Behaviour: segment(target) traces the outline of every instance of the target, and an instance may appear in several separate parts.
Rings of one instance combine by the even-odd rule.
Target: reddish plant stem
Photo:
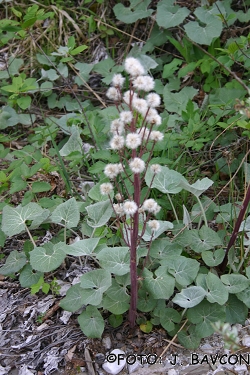
[[[138,209],[133,218],[133,224],[131,233],[130,256],[130,268],[131,290],[131,294],[129,314],[129,323],[131,328],[135,327],[136,318],[137,298],[138,290],[137,267],[137,261],[136,257],[137,253],[138,238],[139,224],[139,214]],[[139,208],[140,202],[141,182],[139,174],[134,174],[134,200]]]
[[[228,254],[231,247],[232,247],[236,240],[239,230],[241,224],[244,218],[245,213],[247,209],[248,205],[250,201],[250,183],[247,190],[247,192],[243,201],[239,215],[235,224],[234,229],[228,244],[225,255],[223,261],[220,265],[219,267],[221,272],[224,272],[227,265],[228,259]]]

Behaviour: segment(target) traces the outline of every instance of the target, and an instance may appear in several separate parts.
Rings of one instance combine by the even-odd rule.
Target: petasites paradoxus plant
[[[3,209],[2,231],[8,236],[13,236],[27,230],[34,247],[31,251],[12,251],[0,271],[1,274],[8,275],[18,272],[20,282],[23,287],[30,287],[59,267],[67,256],[93,258],[96,262],[97,268],[83,274],[75,285],[71,286],[60,305],[66,310],[75,312],[83,308],[78,320],[82,330],[88,337],[101,337],[104,329],[104,318],[108,312],[110,325],[117,326],[123,321],[123,315],[129,310],[128,317],[131,328],[138,323],[144,332],[149,332],[153,325],[161,325],[170,335],[174,335],[180,330],[184,320],[188,319],[187,330],[179,332],[178,336],[181,343],[188,348],[198,347],[201,338],[208,336],[214,331],[212,323],[219,321],[233,323],[241,323],[245,320],[249,305],[249,280],[250,272],[248,267],[244,275],[233,273],[219,277],[215,268],[223,261],[224,253],[221,236],[208,227],[206,217],[206,204],[199,197],[213,182],[206,178],[191,184],[179,173],[157,163],[153,156],[153,152],[158,142],[164,141],[164,134],[159,129],[163,128],[161,117],[156,109],[160,104],[160,96],[153,92],[154,80],[148,75],[139,60],[130,57],[125,60],[124,68],[127,78],[118,73],[113,77],[112,84],[107,93],[108,98],[114,102],[112,109],[114,114],[110,126],[111,140],[105,154],[109,161],[100,177],[100,182],[89,191],[83,224],[80,220],[81,203],[71,198],[50,211],[32,202],[24,206],[12,207],[6,205]],[[206,225],[192,229],[186,212],[181,234],[170,240],[166,235],[168,231],[177,230],[180,224],[172,202],[171,203],[176,219],[175,223],[159,220],[160,210],[159,197],[165,195],[171,201],[171,195],[179,193],[183,188],[195,196],[198,201],[201,224],[203,220]],[[44,222],[57,224],[64,227],[64,240],[55,239],[38,247],[31,234]],[[67,239],[70,233],[80,232],[81,227],[82,238],[68,246]]]

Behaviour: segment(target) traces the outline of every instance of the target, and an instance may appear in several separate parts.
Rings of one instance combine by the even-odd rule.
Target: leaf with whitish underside
[[[95,249],[99,242],[100,238],[88,238],[90,239],[86,239],[80,240],[70,245],[64,245],[66,246],[62,249],[64,250],[66,254],[76,256],[87,256],[93,254]]]
[[[227,289],[218,276],[210,272],[206,277],[206,282],[208,291],[207,292],[206,296],[208,301],[211,303],[217,302],[218,304],[223,305],[227,302],[228,298],[228,291]]]
[[[182,290],[181,293],[177,293],[173,299],[172,301],[178,305],[184,308],[190,308],[195,306],[199,304],[204,298],[206,294],[206,291],[202,288],[198,286],[192,286]]]
[[[221,33],[222,29],[222,21],[217,15],[213,15],[210,11],[202,7],[198,7],[194,12],[195,16],[206,26],[202,27],[197,21],[189,21],[184,27],[188,37],[193,41],[200,44],[210,45],[213,39],[219,37]]]
[[[32,267],[36,270],[43,272],[49,272],[54,270],[60,266],[64,260],[66,255],[62,248],[62,247],[66,245],[62,242],[55,244],[55,245],[49,242],[45,244],[41,247],[35,247],[30,253],[30,263]]]
[[[111,273],[103,269],[98,269],[83,274],[80,279],[81,281],[81,287],[84,289],[91,289],[94,296],[96,292],[103,294],[111,285]]]
[[[172,5],[168,0],[168,3],[162,1],[157,5],[157,10],[156,21],[159,26],[164,28],[166,29],[177,26],[183,22],[185,18],[190,14],[189,10],[185,7],[181,7]]]
[[[86,210],[88,214],[88,218],[87,221],[88,225],[94,228],[100,227],[106,224],[107,222],[110,218],[113,212],[113,209],[109,200],[105,200],[107,201],[102,201],[86,207]]]
[[[79,209],[76,201],[75,198],[71,198],[65,202],[56,207],[56,208],[53,212],[50,218],[52,222],[57,224],[59,223],[63,223],[68,228],[76,227],[79,221],[80,217]]]
[[[197,197],[198,197],[210,187],[214,182],[206,177],[201,180],[197,180],[194,184],[190,185],[187,181],[188,180],[183,180],[180,182],[180,186],[184,189],[190,192],[196,196]]]
[[[72,133],[70,137],[66,143],[61,149],[59,153],[60,153],[61,156],[67,156],[73,152],[78,151],[81,153],[83,152],[83,146],[82,141],[80,135],[80,131],[78,127],[77,126],[73,126],[72,129]]]
[[[120,276],[127,274],[130,270],[130,265],[129,248],[127,247],[115,247],[111,248],[105,248],[100,251],[96,256],[98,260],[99,260],[102,267],[110,272]]]
[[[158,299],[169,299],[172,295],[174,292],[175,280],[172,276],[168,275],[165,268],[163,267],[159,267],[155,272],[155,277],[153,273],[146,269],[145,268],[143,272],[144,282],[145,287],[153,298]]]
[[[194,259],[191,259],[183,256],[179,256],[179,257],[168,259],[169,258],[163,259],[161,260],[161,264],[167,267],[168,272],[172,275],[173,275],[177,283],[185,287],[193,282],[197,275],[200,266],[199,262]]]
[[[183,187],[180,187],[180,181],[185,179],[181,174],[173,170],[171,170],[167,167],[162,166],[161,168],[161,172],[157,174],[154,177],[154,175],[150,169],[151,168],[148,169],[145,178],[146,184],[152,188],[155,188],[164,193],[175,194],[181,191]],[[153,179],[153,184],[152,182]]]
[[[168,221],[164,221],[158,220],[159,225],[160,225],[158,230],[154,231],[149,227],[148,222],[146,225],[146,229],[144,234],[142,238],[145,241],[155,240],[157,238],[163,233],[168,230],[173,229],[173,225],[172,223]]]
[[[23,207],[19,205],[15,208],[7,205],[3,208],[2,216],[2,229],[5,234],[9,236],[12,236],[20,233],[26,229],[26,225],[25,224],[27,220],[34,220],[38,216],[43,215],[44,209],[37,204],[32,202]]]
[[[83,333],[89,338],[101,338],[102,334],[104,330],[104,321],[101,314],[100,313],[96,307],[92,306],[87,306],[86,310],[81,313],[78,318],[78,322]]]
[[[13,273],[17,272],[21,269],[23,268],[23,267],[26,263],[27,259],[24,253],[20,253],[16,250],[15,250],[13,251],[12,251],[8,257],[7,256],[6,262],[0,269],[0,274],[5,275],[13,274]]]
[[[81,308],[83,305],[83,296],[82,294],[83,290],[80,285],[81,284],[76,284],[72,286],[68,290],[66,294],[66,297],[64,298],[60,301],[60,308],[61,306],[64,310],[74,312]]]

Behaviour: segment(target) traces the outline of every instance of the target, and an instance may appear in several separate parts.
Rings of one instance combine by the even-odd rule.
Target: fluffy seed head
[[[142,206],[143,210],[153,213],[155,213],[155,209],[156,211],[157,209],[158,204],[157,203],[154,199],[150,198],[151,199],[146,199],[143,204]]]
[[[120,172],[120,169],[119,164],[107,164],[104,170],[104,174],[111,179],[115,178]]]
[[[134,77],[137,76],[145,74],[145,71],[142,65],[139,60],[136,59],[132,57],[127,57],[129,58],[126,58],[124,63],[125,71],[129,74]]]
[[[115,150],[119,150],[123,148],[124,146],[125,141],[123,136],[115,135],[113,135],[115,136],[111,139],[110,144],[111,149]]]
[[[124,124],[120,119],[116,119],[111,122],[110,130],[113,134],[120,135],[123,133],[124,128]]]
[[[147,140],[150,133],[149,129],[146,127],[141,127],[143,128],[139,128],[138,127],[137,132],[140,136],[142,140]]]
[[[126,146],[130,149],[136,149],[140,144],[141,146],[141,139],[140,135],[139,135],[136,133],[129,133],[126,138]]]
[[[132,83],[133,83],[134,88],[138,90],[149,91],[147,88],[148,80],[148,78],[152,78],[148,76],[139,76],[135,78]]]
[[[148,108],[146,100],[136,97],[134,98],[133,96],[132,104],[133,108],[138,112],[144,116],[145,116],[146,112],[147,112]]]
[[[158,107],[160,104],[161,100],[159,95],[155,93],[150,93],[146,96],[146,100],[149,107]]]
[[[153,78],[149,76],[145,76],[144,90],[143,88],[143,90],[147,92],[152,91],[154,88],[155,84]]]
[[[119,101],[121,99],[121,95],[119,91],[116,87],[111,87],[107,90],[106,95],[109,99],[116,101]]]
[[[157,174],[161,172],[161,166],[158,164],[152,164],[150,167],[151,172],[155,174]]]
[[[113,189],[113,185],[110,183],[104,183],[100,185],[100,191],[102,195],[106,195],[110,194]]]
[[[124,84],[125,78],[120,74],[115,74],[113,77],[111,84],[116,87],[122,88],[123,84]]]
[[[115,196],[115,199],[118,201],[122,201],[122,195],[119,193],[118,192]]]
[[[141,159],[137,157],[135,158],[134,159],[130,161],[129,166],[132,172],[136,174],[136,173],[140,173],[144,171],[145,167],[145,162]]]
[[[138,97],[137,93],[133,92],[135,91],[129,90],[125,92],[123,96],[123,99],[125,103],[129,105],[130,104],[130,100],[132,100]]]
[[[121,204],[113,204],[113,208],[115,212],[118,216],[121,216],[125,214],[123,207],[123,205]]]
[[[163,140],[164,136],[164,134],[162,132],[158,131],[152,131],[150,134],[149,139],[155,141],[155,142]]]
[[[120,114],[120,120],[126,124],[130,123],[132,121],[133,117],[133,115],[131,111],[122,111]]]
[[[123,207],[125,214],[133,216],[136,212],[138,209],[137,204],[133,201],[126,201],[123,205]]]
[[[147,222],[149,223],[148,224],[152,231],[157,231],[160,227],[160,225],[158,221],[156,220],[151,220]]]

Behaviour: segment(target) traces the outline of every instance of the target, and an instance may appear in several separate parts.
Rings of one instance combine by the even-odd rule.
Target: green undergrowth
[[[0,245],[4,252],[0,274],[18,279],[22,287],[31,289],[31,293],[45,292],[57,295],[60,289],[53,275],[60,266],[73,257],[81,264],[90,261],[92,269],[82,275],[78,284],[71,286],[59,305],[66,310],[78,313],[78,323],[87,337],[101,337],[107,320],[115,328],[128,319],[132,328],[134,316],[142,331],[149,332],[156,326],[162,326],[171,337],[177,335],[180,343],[190,350],[198,347],[201,339],[210,335],[222,324],[245,323],[250,305],[250,269],[248,262],[250,225],[247,210],[235,233],[235,224],[240,214],[249,179],[248,148],[250,111],[249,106],[249,36],[246,25],[249,19],[249,1],[239,8],[233,1],[208,3],[204,0],[199,7],[175,5],[174,1],[161,1],[151,10],[149,1],[130,1],[130,7],[114,2],[109,14],[109,23],[98,23],[104,2],[98,1],[91,5],[85,0],[81,19],[86,33],[82,36],[74,16],[76,11],[67,9],[59,2],[55,6],[33,4],[23,7],[1,4],[1,10],[9,15],[0,20],[0,47],[11,47],[12,53],[4,56],[0,76],[0,207],[1,213]],[[133,103],[133,94],[149,102],[147,89],[135,84],[136,75],[124,63],[125,58],[134,58],[140,64],[141,76],[149,76],[154,82],[151,89],[160,99],[153,121]],[[143,25],[149,35],[142,44],[135,43],[119,61],[113,42],[120,38],[125,45],[135,24]],[[99,37],[109,54],[99,62],[91,61],[91,37]],[[130,122],[125,124],[122,133],[112,133],[110,126],[121,117],[123,111],[130,112]],[[25,238],[24,247],[6,254],[4,245],[13,238]],[[47,48],[36,39],[36,32],[44,28],[51,39]],[[32,56],[16,55],[14,46],[22,45],[24,49],[32,44]],[[127,140],[128,134],[145,134],[135,148]],[[122,167],[117,175],[108,175],[106,167],[121,163]],[[126,202],[135,203],[138,211],[122,211]],[[162,210],[147,211],[146,206],[154,201]],[[99,89],[90,87],[93,75],[99,79]],[[60,16],[64,15],[63,31],[56,31]],[[49,230],[51,238],[43,243],[39,240]],[[114,84],[114,77],[123,77],[121,86]],[[140,158],[138,172],[130,163]],[[119,94],[105,94],[111,85]],[[122,137],[118,141],[124,143],[114,146],[114,136]],[[237,236],[228,249],[232,233]],[[126,91],[130,101],[121,98]],[[227,254],[227,267],[221,267]],[[121,24],[120,30],[116,27],[117,19]],[[146,20],[152,27],[148,31]]]

